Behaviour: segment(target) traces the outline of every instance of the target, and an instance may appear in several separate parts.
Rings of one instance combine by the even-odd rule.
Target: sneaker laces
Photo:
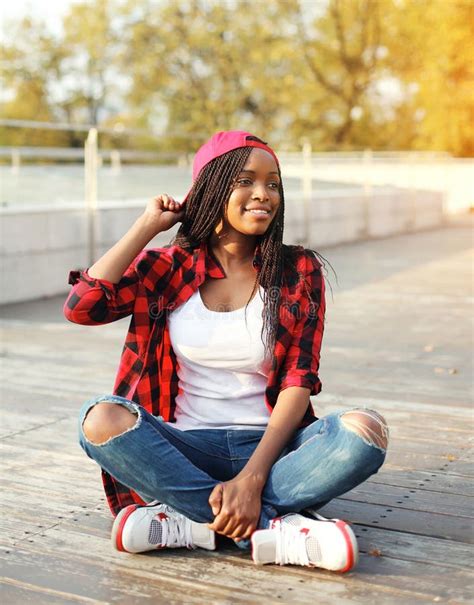
[[[307,535],[293,526],[279,522],[277,528],[278,529],[276,541],[275,563],[281,565],[290,564],[308,566],[312,566],[309,560],[307,552],[306,543]]]
[[[191,523],[185,516],[180,515],[177,517],[168,517],[160,519],[162,526],[162,547],[166,547],[173,548],[186,546],[188,548],[194,548],[192,538]]]

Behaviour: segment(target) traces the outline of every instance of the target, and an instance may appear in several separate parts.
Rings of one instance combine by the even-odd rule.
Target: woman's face
[[[260,235],[265,233],[275,216],[280,204],[280,198],[279,187],[280,179],[276,162],[271,154],[261,148],[254,148],[241,172],[237,175],[227,206],[224,216],[224,226],[245,235]],[[251,209],[262,209],[267,212],[252,212]]]

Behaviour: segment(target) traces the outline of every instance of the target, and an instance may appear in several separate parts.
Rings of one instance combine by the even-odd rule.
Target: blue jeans
[[[79,415],[79,441],[86,454],[117,480],[135,491],[145,502],[158,501],[169,505],[193,521],[201,523],[210,523],[215,519],[207,498],[218,483],[230,480],[244,468],[263,435],[265,430],[217,429],[199,429],[182,431],[165,422],[161,416],[154,416],[136,403],[116,395],[104,395],[84,402]],[[282,514],[301,511],[306,508],[320,508],[336,497],[350,490],[378,471],[385,459],[385,450],[369,443],[355,432],[345,427],[340,418],[345,411],[332,412],[304,428],[296,431],[273,465],[262,492],[262,507],[258,527],[266,529],[271,519]],[[133,427],[101,444],[94,444],[84,435],[82,424],[89,410],[99,402],[122,405],[139,415]],[[250,540],[235,542],[241,548],[249,548]]]

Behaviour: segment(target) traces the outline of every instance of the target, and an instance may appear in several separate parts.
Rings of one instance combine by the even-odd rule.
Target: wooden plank
[[[437,513],[470,519],[474,518],[474,498],[467,496],[445,494],[441,498],[438,492],[431,492],[426,490],[422,492],[416,489],[409,489],[381,484],[370,484],[366,482],[343,495],[343,499],[348,499],[369,504],[377,504],[389,507],[394,505],[398,508],[406,508],[411,510]]]
[[[372,553],[376,556],[380,556],[427,563],[431,565],[439,565],[443,567],[452,567],[456,569],[474,567],[473,547],[469,544],[404,532],[390,530],[386,527],[382,528],[370,527],[353,524],[353,529],[357,537],[360,551],[364,553]]]
[[[380,472],[370,477],[368,482],[372,484],[383,484],[404,487],[410,489],[426,490],[442,494],[449,493],[453,495],[474,496],[474,488],[472,480],[463,476],[454,475],[439,471],[435,473],[419,470],[403,469],[403,472],[399,472],[384,464]]]
[[[409,402],[398,399],[389,399],[385,398],[375,399],[366,396],[360,397],[341,396],[334,392],[330,393],[322,392],[316,396],[311,398],[320,407],[336,409],[337,405],[341,409],[349,409],[355,407],[369,407],[377,408],[381,414],[387,413],[396,418],[402,417],[406,419],[416,418],[418,417],[424,419],[426,425],[428,421],[447,421],[448,427],[455,426],[461,428],[463,422],[468,421],[473,419],[473,413],[466,398],[466,407],[451,405],[447,399],[445,406],[440,406],[425,402],[409,400]]]
[[[102,546],[95,540],[81,541],[82,550],[62,549],[65,542],[60,542],[60,548],[51,552],[47,549],[31,547],[12,550],[7,554],[0,548],[0,555],[5,571],[19,582],[27,582],[45,590],[65,592],[65,583],[70,594],[75,594],[82,598],[100,599],[104,602],[142,603],[151,601],[158,604],[245,603],[300,603],[311,602],[317,590],[318,600],[323,605],[337,603],[343,605],[367,603],[367,598],[376,598],[381,592],[385,603],[398,604],[401,598],[407,597],[416,602],[424,602],[422,593],[387,589],[362,589],[359,585],[350,590],[341,579],[330,573],[319,570],[298,569],[296,573],[290,568],[281,569],[277,566],[256,566],[252,563],[246,564],[238,557],[223,557],[191,552],[180,549],[163,556],[164,552],[141,555],[129,555],[118,553],[102,556]],[[54,573],[61,568],[61,574]]]
[[[130,574],[123,567],[107,566],[98,567],[94,560],[88,561],[86,557],[81,558],[80,564],[72,558],[55,556],[48,553],[17,548],[4,553],[0,551],[4,573],[11,577],[19,587],[28,587],[36,592],[56,596],[62,595],[66,601],[82,603],[106,603],[117,602],[130,603],[153,602],[161,605],[188,602],[196,605],[206,601],[213,595],[218,598],[227,596],[231,592],[224,589],[213,592],[201,588],[199,584],[192,586],[183,582],[160,579],[158,574],[151,574],[144,569],[141,574]],[[246,599],[237,598],[236,603],[245,603]],[[62,573],[56,573],[60,569]],[[270,598],[271,603],[275,602]]]
[[[434,473],[439,472],[445,472],[459,477],[470,478],[474,476],[473,466],[471,462],[460,458],[453,459],[439,456],[433,456],[426,454],[418,454],[414,452],[400,451],[394,451],[389,449],[386,460],[382,468],[388,468],[392,471],[396,469],[403,471],[407,470],[430,471]]]
[[[219,596],[218,590],[224,589],[219,582],[224,578],[228,598],[234,593],[242,598],[285,598],[285,602],[310,602],[314,595],[314,590],[321,591],[322,602],[347,601],[343,598],[349,595],[351,600],[363,594],[366,602],[375,589],[385,604],[388,595],[401,597],[409,602],[418,598],[457,598],[462,602],[465,596],[464,587],[469,577],[464,571],[450,570],[446,581],[440,587],[435,580],[441,568],[420,563],[362,555],[358,569],[345,576],[320,570],[312,570],[296,566],[281,567],[272,565],[263,567],[255,566],[247,553],[243,553],[234,548],[235,555],[226,550],[213,552],[177,550],[156,552],[143,555],[126,555],[112,550],[109,540],[102,540],[77,533],[72,534],[64,527],[51,529],[45,538],[27,546],[31,559],[47,559],[67,561],[65,572],[68,573],[68,567],[82,571],[91,563],[95,569],[93,576],[107,576],[107,570],[113,570],[119,565],[121,578],[125,578],[127,573],[147,580],[147,585],[158,579],[160,588],[168,583],[181,591],[182,598],[194,585],[202,594],[206,589],[207,598]],[[407,585],[400,581],[400,576],[417,577],[416,583]],[[291,600],[286,589],[294,586],[293,594]],[[243,589],[242,582],[243,575],[246,581]]]
[[[411,454],[435,457],[446,462],[452,459],[467,459],[468,450],[464,447],[442,442],[433,443],[425,440],[421,441],[417,440],[390,440],[387,452],[387,461],[391,455]]]
[[[473,529],[471,520],[437,513],[418,511],[375,504],[368,505],[362,502],[351,501],[343,498],[339,498],[322,507],[318,512],[328,518],[341,518],[352,523],[401,531],[428,536],[469,543],[473,543]]]
[[[41,587],[32,583],[18,580],[7,577],[0,577],[1,592],[2,602],[11,605],[23,605],[27,603],[31,603],[35,605],[62,605],[75,604],[108,605],[108,602],[102,601],[92,598],[76,595],[59,590],[54,590],[47,587]]]

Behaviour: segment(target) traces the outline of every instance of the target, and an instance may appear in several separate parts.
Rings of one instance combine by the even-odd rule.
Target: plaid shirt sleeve
[[[322,384],[318,375],[320,360],[320,353],[324,329],[325,309],[325,284],[320,262],[312,252],[307,249],[305,254],[306,266],[306,281],[309,291],[303,286],[298,316],[294,329],[291,342],[284,360],[281,375],[280,391],[292,386],[305,387],[311,389],[310,395],[316,395],[322,390]],[[311,293],[311,299],[307,296]]]
[[[88,269],[70,271],[68,281],[73,287],[66,300],[63,309],[64,316],[71,322],[86,325],[99,325],[113,322],[130,315],[133,311],[138,288],[141,281],[146,287],[151,277],[161,273],[161,277],[166,274],[172,263],[166,254],[160,254],[160,250],[143,250],[132,262],[125,271],[118,283],[113,283],[107,280],[91,277],[88,273]]]
[[[100,279],[89,276],[88,269],[70,271],[68,281],[73,287],[64,304],[63,311],[65,318],[72,322],[87,325],[99,325],[116,321],[132,313],[138,282],[138,276],[135,269],[139,254],[129,266],[118,283],[113,283],[104,279]]]

